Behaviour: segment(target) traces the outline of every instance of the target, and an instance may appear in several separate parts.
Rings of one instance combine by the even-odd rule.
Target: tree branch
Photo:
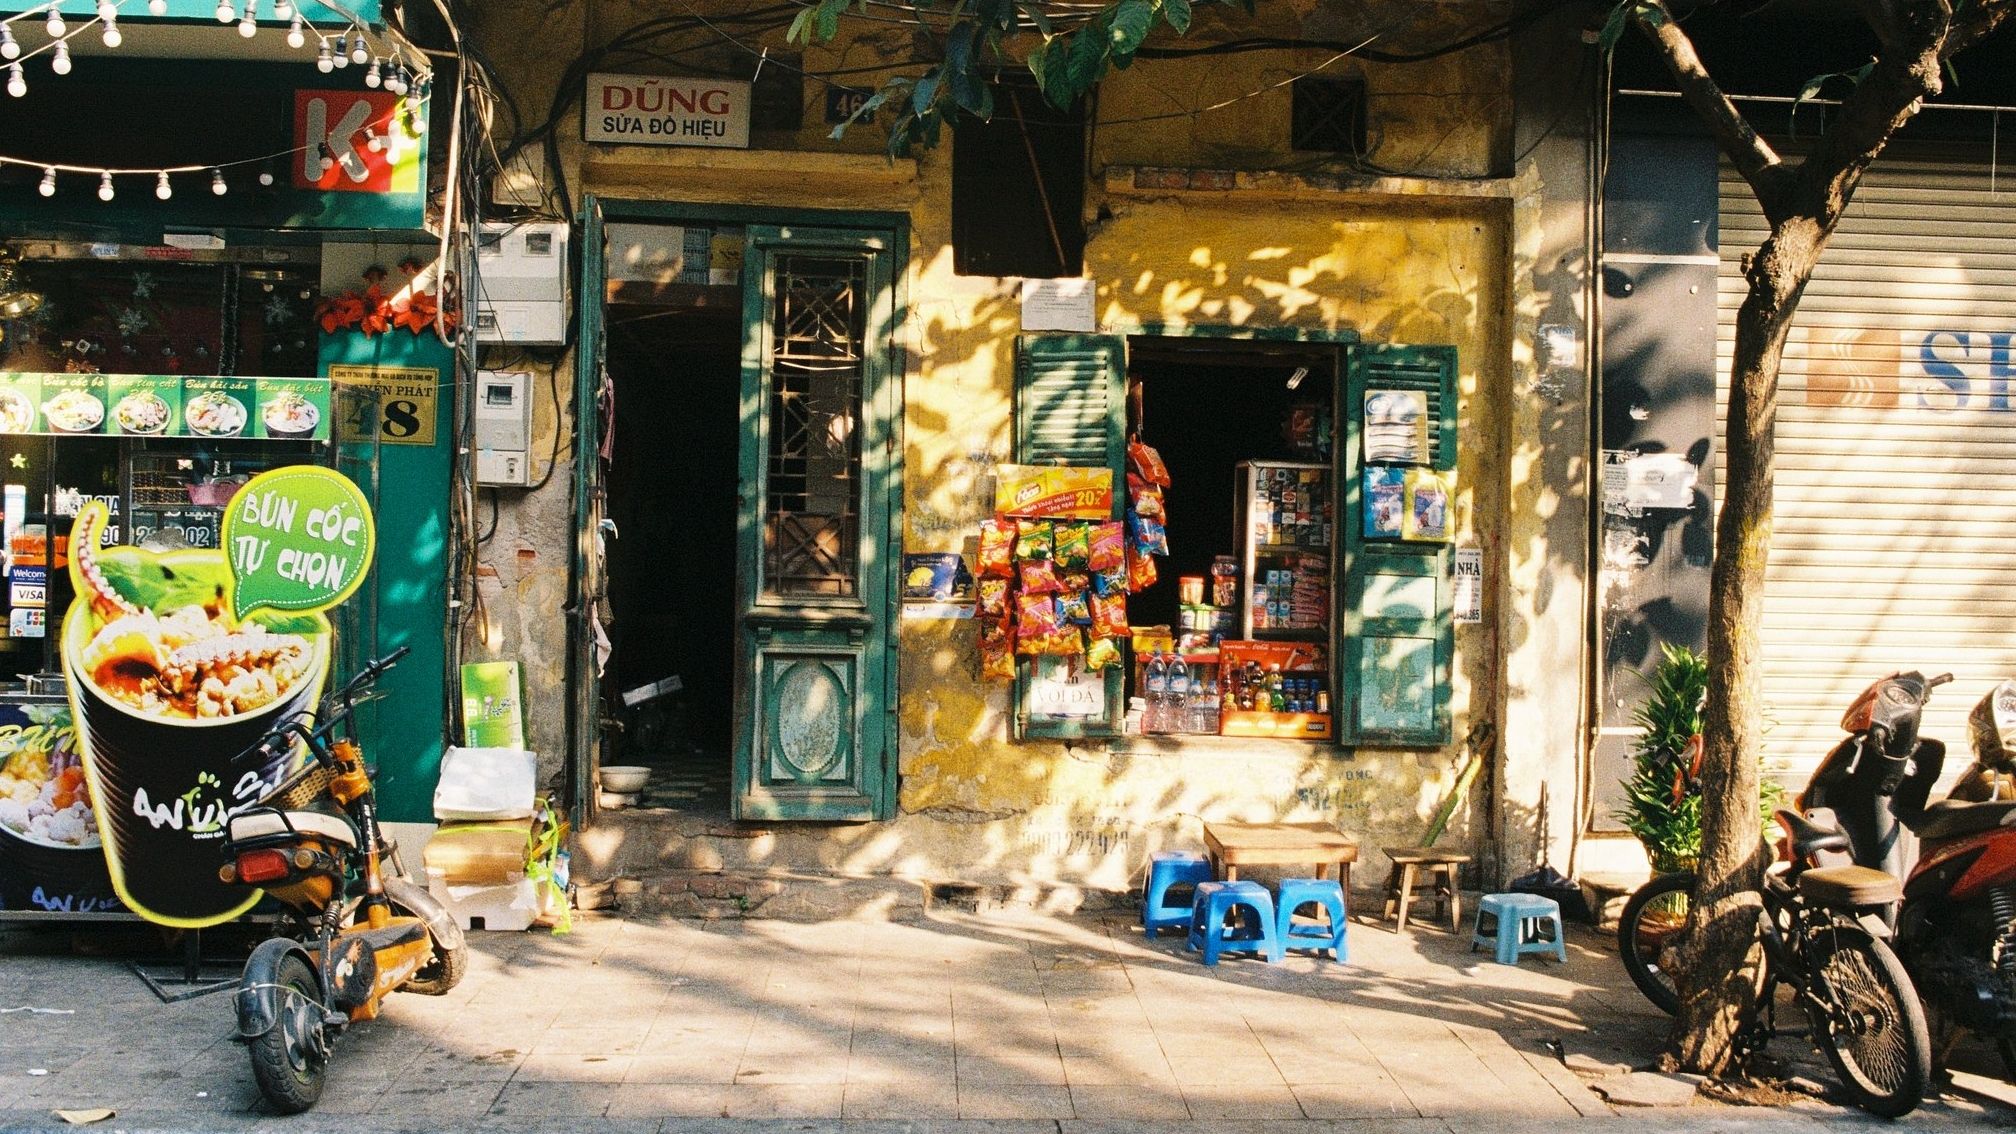
[[[2016,10],[2016,0],[1977,0],[1954,20],[1953,25],[1940,49],[1940,59],[1945,60],[1972,46],[1990,34]]]
[[[1684,98],[1708,127],[1717,144],[1753,189],[1768,218],[1777,215],[1795,177],[1777,153],[1751,125],[1710,74],[1695,49],[1690,37],[1683,31],[1664,0],[1651,0],[1633,13],[1633,23],[1658,47]]]

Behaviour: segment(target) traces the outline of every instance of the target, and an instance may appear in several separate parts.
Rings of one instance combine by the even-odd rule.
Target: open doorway
[[[603,680],[609,729],[604,765],[641,765],[652,769],[647,786],[632,806],[727,814],[732,776],[739,398],[742,333],[740,287],[618,280],[605,310],[607,365],[615,393],[606,511],[616,530],[606,544],[612,651]],[[676,243],[680,229],[665,230]]]

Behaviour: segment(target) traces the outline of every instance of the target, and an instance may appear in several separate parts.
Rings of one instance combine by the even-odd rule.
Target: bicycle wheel
[[[1931,1047],[1927,1027],[1915,989],[1898,958],[1889,947],[1860,929],[1836,924],[1814,930],[1805,943],[1813,999],[1807,1003],[1815,1040],[1857,1105],[1877,1116],[1893,1118],[1909,1113],[1921,1103],[1931,1078]]]
[[[1632,894],[1619,920],[1617,935],[1620,957],[1635,986],[1656,1006],[1671,1016],[1679,1011],[1679,993],[1672,974],[1660,965],[1660,957],[1668,942],[1684,928],[1696,878],[1692,873],[1659,874]]]

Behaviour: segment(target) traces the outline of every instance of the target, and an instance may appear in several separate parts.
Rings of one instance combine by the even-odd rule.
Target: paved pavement
[[[355,1028],[340,1041],[326,1094],[315,1112],[287,1119],[264,1113],[224,995],[161,1005],[117,957],[74,954],[65,935],[0,935],[0,1006],[68,1009],[72,1014],[0,1013],[0,1131],[66,1129],[53,1110],[107,1106],[119,1112],[98,1131],[209,1131],[549,1130],[641,1134],[714,1131],[873,1134],[1129,1134],[1154,1130],[1275,1132],[1284,1121],[1305,1134],[1449,1134],[1562,1129],[1819,1131],[1875,1121],[1819,1100],[1760,1109],[1701,1102],[1679,1110],[1614,1110],[1556,1050],[1642,1066],[1657,1052],[1664,1022],[1639,998],[1598,936],[1575,927],[1567,965],[1533,957],[1504,968],[1443,930],[1353,924],[1348,965],[1297,956],[1278,966],[1234,959],[1206,969],[1172,936],[1150,943],[1124,917],[935,914],[915,922],[705,922],[582,915],[573,934],[478,934],[468,979],[447,998],[395,997],[383,1020]],[[2016,1126],[2016,1088],[1963,1072],[1956,1088],[1903,1122],[1922,1129]],[[1993,1073],[1982,1051],[1967,1051],[1973,1070]]]

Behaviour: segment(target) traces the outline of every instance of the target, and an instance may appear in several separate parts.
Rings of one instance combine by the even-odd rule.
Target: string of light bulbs
[[[132,0],[97,0],[95,15],[72,28],[61,12],[62,0],[51,0],[0,19],[0,61],[5,61],[7,93],[14,97],[25,97],[28,87],[24,62],[48,53],[53,74],[68,75],[73,69],[69,40],[97,26],[105,47],[118,48],[124,41],[117,14]],[[386,89],[402,96],[431,85],[431,71],[421,55],[409,58],[405,46],[392,42],[381,55],[362,26],[353,23],[331,36],[305,20],[301,6],[292,0],[273,0],[270,19],[288,21],[286,44],[297,50],[305,48],[311,33],[317,42],[315,67],[325,74],[354,65],[370,67],[363,80],[368,87]],[[243,0],[242,10],[230,0],[219,0],[215,13],[220,24],[236,24],[239,36],[246,38],[257,36],[260,0]],[[47,42],[26,50],[14,33],[14,24],[41,15]],[[144,0],[152,16],[167,14],[167,0]]]
[[[223,171],[252,166],[262,166],[255,179],[262,188],[276,182],[275,164],[319,148],[321,169],[328,170],[336,161],[327,143],[318,143],[228,162],[155,167],[120,168],[41,161],[0,154],[0,168],[12,166],[41,170],[42,175],[37,187],[41,197],[53,197],[58,189],[58,174],[75,174],[98,178],[97,195],[101,201],[110,202],[116,198],[115,178],[153,178],[155,196],[163,201],[173,198],[173,186],[169,175],[209,173],[210,191],[220,197],[231,191]],[[422,113],[430,99],[417,93],[408,95],[400,112],[386,122],[388,128],[381,134],[369,124],[362,128],[369,151],[386,153],[389,160],[396,164],[406,149],[416,145],[421,132]]]

